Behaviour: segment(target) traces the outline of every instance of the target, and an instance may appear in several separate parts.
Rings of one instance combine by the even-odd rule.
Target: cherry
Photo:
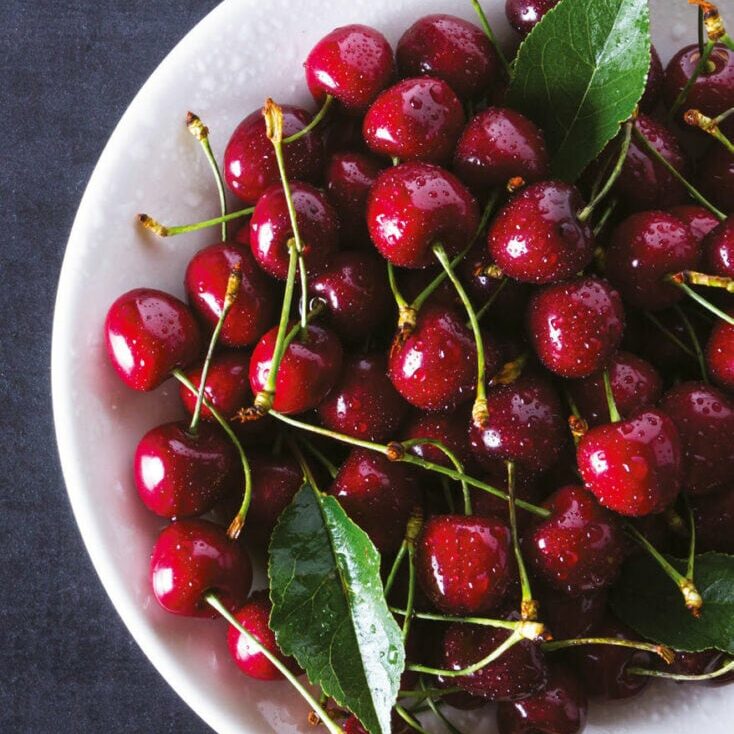
[[[309,292],[325,301],[328,313],[328,321],[342,340],[352,343],[364,341],[385,323],[394,309],[392,296],[388,284],[384,261],[371,252],[348,251],[334,254],[321,272],[309,280]]]
[[[357,114],[365,112],[381,91],[388,86],[394,74],[394,61],[392,49],[383,35],[376,30],[364,25],[353,24],[337,28],[322,38],[310,52],[304,64],[307,84],[312,95],[320,103],[328,94],[335,98],[347,112]]]
[[[667,673],[686,675],[703,675],[711,673],[719,669],[726,660],[725,654],[717,650],[705,650],[698,652],[676,652],[675,660],[669,665],[661,664],[658,668]],[[715,679],[709,682],[715,682]],[[676,681],[680,683],[684,681]]]
[[[697,549],[702,552],[711,551],[730,554],[734,554],[734,484],[729,483],[727,487],[710,494],[691,497],[691,504],[696,530]]]
[[[546,12],[557,5],[559,0],[506,0],[505,7],[505,12],[510,25],[523,37],[527,36],[542,18]]]
[[[202,520],[178,520],[163,529],[158,538],[152,551],[150,567],[150,579],[154,596],[162,607],[173,614],[195,617],[214,618],[219,614],[206,603],[205,596],[210,593],[216,594],[224,606],[231,611],[241,606],[247,598],[252,582],[252,568],[250,558],[241,546],[228,538],[224,529],[210,522]]]
[[[403,540],[407,523],[414,507],[419,502],[420,496],[413,472],[405,465],[389,461],[385,456],[365,449],[353,449],[340,468],[329,491],[339,502],[347,513],[368,535],[380,553],[389,554],[397,550]]]
[[[728,481],[734,472],[734,402],[720,390],[700,382],[688,382],[677,385],[663,397],[659,407],[675,422],[681,440],[682,456],[682,486],[689,494],[704,494],[716,489]]]
[[[500,62],[496,51],[482,30],[466,20],[446,14],[426,15],[416,21],[402,36],[398,42],[396,53],[398,68],[401,78],[427,75],[441,79],[449,84],[459,97],[465,100],[478,98],[485,95],[499,79],[501,72]]]
[[[128,387],[141,391],[152,391],[167,379],[174,368],[187,366],[196,360],[201,350],[201,339],[198,326],[187,306],[174,296],[155,289],[139,288],[123,294],[111,306],[106,317],[104,329],[108,357],[117,374]]]
[[[254,204],[267,188],[279,181],[279,173],[272,142],[268,139],[262,111],[258,109],[250,114],[238,125],[229,141],[224,154],[224,177],[231,191],[247,204]],[[311,132],[284,147],[284,162],[289,178],[315,182],[319,180],[323,166],[323,146],[321,138],[317,133]],[[313,115],[300,108],[282,104],[283,118],[283,136],[287,137],[299,132],[311,121]]]
[[[631,319],[629,323],[636,326],[638,333],[638,340],[636,344],[632,341],[626,345],[628,349],[638,352],[647,360],[654,364],[661,374],[675,375],[685,379],[700,377],[700,368],[693,349],[690,335],[684,322],[677,310],[669,309],[654,314],[657,324],[647,319],[644,323],[637,319]],[[701,319],[688,319],[699,341],[704,344],[708,334],[708,325]],[[625,337],[633,332],[628,328]],[[689,348],[687,352],[679,345]],[[670,335],[675,336],[675,342]]]
[[[583,593],[571,596],[564,592],[542,585],[534,585],[533,589],[539,599],[542,618],[555,639],[569,639],[583,637],[590,633],[597,627],[604,617],[607,607],[607,590],[600,590]]]
[[[436,260],[431,247],[440,242],[451,257],[462,250],[474,234],[479,222],[478,204],[457,177],[443,169],[430,163],[408,162],[391,168],[380,174],[371,191],[367,209],[367,224],[373,242],[382,255],[394,265],[419,268],[434,264]]]
[[[237,461],[233,446],[219,429],[202,423],[198,426],[196,434],[190,432],[188,424],[184,422],[172,422],[154,428],[144,435],[137,446],[134,459],[134,469],[136,486],[143,503],[153,512],[168,519],[197,516],[209,511],[223,496],[230,487]]]
[[[588,265],[592,257],[594,245],[593,234],[589,225],[578,221],[577,214],[584,207],[579,191],[574,186],[558,181],[547,181],[537,183],[524,188],[501,210],[489,228],[488,245],[491,256],[505,274],[520,281],[540,284],[554,282],[571,277]]]
[[[726,212],[734,211],[734,155],[715,142],[698,162],[697,171],[697,184],[701,192],[714,204]]]
[[[567,378],[580,378],[587,377],[605,366],[621,341],[624,325],[624,312],[620,296],[607,282],[593,276],[589,276],[566,282],[547,286],[536,292],[530,301],[528,311],[528,328],[531,342],[540,360],[550,371]]]
[[[554,664],[550,669],[547,683],[540,691],[518,702],[502,702],[497,707],[497,720],[499,734],[576,734],[585,728],[588,704],[586,694],[578,677],[566,668]]]
[[[323,426],[333,431],[369,441],[383,441],[393,436],[405,416],[408,406],[395,389],[387,375],[387,359],[381,352],[364,355],[352,355],[345,359],[341,378],[317,409]]]
[[[648,408],[635,413],[627,420],[594,428],[582,437],[577,449],[578,467],[586,486],[604,506],[623,515],[636,517],[662,512],[677,496],[681,482],[681,446],[677,430],[671,418],[659,410]]]
[[[711,376],[715,383],[724,389],[730,391],[734,391],[734,326],[722,320],[718,320],[712,330],[706,348],[706,361]],[[728,316],[734,316],[734,307],[727,309]]]
[[[543,581],[557,589],[573,595],[595,591],[608,587],[615,581],[625,556],[625,541],[621,525],[614,515],[600,506],[591,494],[582,487],[566,486],[553,493],[542,505],[552,512],[550,517],[536,520],[524,535],[523,544],[528,562]]]
[[[536,472],[548,469],[557,461],[567,440],[567,426],[559,399],[550,383],[543,378],[523,376],[511,384],[488,389],[488,403],[489,419],[485,426],[471,425],[470,436],[473,452],[478,461],[491,469],[496,466],[497,460],[513,460],[528,469]]]
[[[656,107],[663,90],[665,72],[659,55],[654,45],[651,45],[651,61],[644,93],[639,103],[640,109],[644,112],[649,113]]]
[[[611,358],[607,366],[613,395],[618,411],[622,417],[627,417],[640,408],[655,405],[662,394],[663,387],[660,375],[650,363],[630,353],[619,351]],[[581,416],[591,428],[611,421],[602,373],[598,372],[582,380],[569,382],[567,386],[570,394],[579,410]]]
[[[281,280],[286,280],[289,262],[289,240],[294,237],[286,197],[281,184],[275,184],[264,192],[257,202],[250,223],[251,249],[256,261],[269,274]],[[336,213],[323,192],[307,184],[291,181],[290,188],[299,231],[304,245],[304,258],[309,274],[317,272],[324,267],[338,247],[339,237],[339,223]]]
[[[440,442],[453,453],[462,464],[466,464],[471,458],[467,432],[469,417],[463,410],[453,412],[435,413],[414,413],[403,430],[403,440],[409,440],[419,438],[429,439]],[[436,447],[429,444],[418,444],[410,448],[410,452],[428,461],[448,467],[453,466],[446,454]]]
[[[305,333],[296,336],[287,347],[277,373],[273,409],[286,414],[300,413],[316,407],[326,396],[336,382],[341,372],[343,353],[339,340],[328,328],[315,324],[309,324]],[[278,333],[276,325],[260,339],[253,352],[250,364],[249,376],[252,392],[256,395],[266,387]]]
[[[223,345],[235,348],[252,345],[274,320],[276,304],[276,296],[273,282],[261,272],[249,250],[240,244],[230,243],[216,243],[197,252],[188,264],[185,276],[185,286],[189,303],[211,332],[221,316],[229,275],[235,267],[239,267],[241,280],[236,299],[225,320],[218,341]]]
[[[612,235],[610,244],[606,251],[606,274],[629,304],[643,309],[660,310],[673,305],[683,298],[683,292],[664,280],[666,276],[684,270],[697,270],[701,255],[699,244],[689,228],[675,216],[661,211],[650,211],[631,215],[616,227]]]
[[[719,276],[734,278],[734,217],[729,217],[710,232],[704,241],[704,266],[707,273]]]
[[[249,216],[241,220],[242,224],[237,229],[234,234],[233,241],[244,246],[249,252],[250,244],[250,218]]]
[[[543,654],[538,644],[527,640],[522,640],[509,649],[496,660],[470,675],[451,678],[453,683],[472,694],[498,702],[520,700],[540,691],[547,684],[548,670]],[[461,670],[486,657],[510,636],[510,630],[459,624],[453,624],[446,631],[443,642],[443,663],[445,668],[451,670]]]
[[[489,516],[501,519],[508,524],[510,523],[509,504],[506,500],[476,488],[470,488],[472,509],[475,514],[481,516]],[[514,494],[517,500],[522,500],[535,504],[539,504],[544,495],[536,473],[521,467],[516,467]],[[485,476],[481,477],[486,483],[507,493],[509,489],[506,464],[497,461],[497,465],[488,470]],[[518,528],[522,529],[530,523],[532,516],[529,512],[518,511],[516,519]]]
[[[667,211],[683,221],[691,230],[698,242],[702,242],[707,235],[720,224],[720,220],[707,209],[698,205],[691,205],[687,204],[673,207]]]
[[[512,177],[520,177],[529,184],[549,177],[549,158],[543,134],[535,124],[519,113],[507,108],[489,107],[472,118],[459,139],[454,158],[454,171],[474,191],[482,193],[496,186],[505,186]]]
[[[462,104],[450,86],[439,78],[419,77],[404,80],[382,92],[368,110],[363,123],[363,135],[368,146],[373,152],[384,156],[398,158],[403,161],[420,160],[440,164],[448,163],[463,129],[465,120]]]
[[[268,624],[272,607],[267,590],[253,592],[247,602],[235,612],[234,616],[242,627],[248,631],[259,643],[286,665],[291,672],[298,676],[302,672],[296,661],[282,653],[277,644],[274,633]],[[227,642],[230,654],[241,671],[250,678],[267,681],[280,680],[285,677],[262,652],[258,651],[248,638],[233,626],[229,626],[227,633]]]

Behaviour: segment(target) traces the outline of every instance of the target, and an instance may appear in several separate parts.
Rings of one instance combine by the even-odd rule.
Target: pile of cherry
[[[734,53],[718,45],[671,122],[663,122],[699,62],[698,44],[680,50],[664,72],[655,50],[640,111],[576,186],[551,179],[543,131],[502,103],[506,80],[501,56],[480,27],[450,15],[419,18],[401,37],[395,53],[378,31],[358,24],[337,29],[318,42],[305,61],[306,80],[321,112],[271,102],[243,119],[227,144],[223,173],[229,190],[251,208],[224,217],[224,238],[194,254],[185,273],[187,302],[148,287],[125,293],[110,307],[105,326],[109,358],[124,382],[134,390],[150,391],[174,375],[181,383],[181,404],[191,418],[155,427],[140,440],[134,460],[136,486],[147,508],[172,522],[159,534],[150,565],[155,599],[174,614],[214,618],[211,592],[251,635],[296,674],[299,666],[281,656],[269,626],[268,591],[250,592],[252,572],[248,549],[264,553],[276,521],[304,482],[304,461],[317,484],[336,498],[381,552],[386,578],[412,522],[417,587],[412,608],[437,615],[540,619],[556,641],[590,637],[634,641],[631,647],[597,644],[554,650],[527,638],[484,667],[458,678],[431,677],[438,704],[472,709],[494,700],[501,734],[536,731],[570,734],[584,727],[588,696],[615,699],[637,695],[655,671],[700,676],[720,668],[725,657],[716,651],[680,655],[668,666],[611,615],[605,600],[626,558],[650,549],[685,554],[690,534],[683,508],[692,508],[698,549],[734,553],[734,293],[734,219],[734,155],[719,141],[684,126],[681,113],[692,107],[712,119],[734,106]],[[415,619],[407,643],[408,660],[446,670],[463,670],[504,643],[508,629]],[[241,671],[257,679],[277,679],[283,674],[240,630],[229,627],[229,648]],[[554,1],[507,2],[509,20],[523,36]],[[401,461],[406,453],[480,481],[470,486]],[[408,582],[404,564],[390,579],[390,601],[404,608]],[[142,215],[147,227],[168,236],[205,225],[168,228]],[[193,116],[189,125],[207,150],[207,129]],[[417,675],[406,671],[401,689],[415,690]],[[343,723],[345,733],[364,731],[353,716]],[[698,601],[693,587],[685,598],[694,612]],[[225,222],[240,222],[229,240]],[[517,527],[521,557],[512,551]]]

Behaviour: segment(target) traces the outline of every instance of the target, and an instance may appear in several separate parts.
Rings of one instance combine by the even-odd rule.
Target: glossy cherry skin
[[[592,495],[582,487],[568,486],[555,492],[542,505],[552,513],[550,517],[535,520],[522,539],[525,556],[535,572],[543,581],[557,589],[573,595],[595,591],[608,587],[616,580],[625,556],[625,540],[621,526],[614,514],[600,506]]]
[[[608,594],[606,590],[583,593],[573,596],[544,585],[537,584],[533,590],[539,600],[543,621],[556,639],[568,639],[588,636],[600,623],[606,614]]]
[[[685,204],[670,208],[668,212],[682,220],[690,229],[697,241],[702,242],[707,235],[720,224],[720,220],[707,209],[699,205]]]
[[[223,605],[231,611],[241,606],[247,598],[252,582],[252,565],[248,555],[242,546],[228,538],[223,528],[210,522],[202,520],[178,520],[163,529],[156,542],[151,555],[150,578],[153,593],[158,603],[170,613],[192,617],[216,618],[219,614],[206,603],[205,596],[209,593],[215,593]]]
[[[471,459],[471,455],[467,432],[469,417],[468,412],[461,409],[453,412],[433,413],[414,413],[402,430],[402,440],[410,440],[418,438],[430,439],[439,442],[451,451],[462,464],[466,465]],[[427,444],[418,444],[410,448],[410,452],[428,461],[448,467],[454,466],[445,453],[433,445]]]
[[[256,204],[250,223],[250,245],[254,258],[263,270],[274,277],[284,281],[287,276],[290,254],[288,244],[293,234],[286,198],[282,186],[278,183],[265,191]],[[315,273],[324,267],[338,247],[339,239],[339,223],[337,215],[324,193],[308,184],[292,181],[290,187],[301,239],[304,247],[304,258],[309,274]]]
[[[389,461],[384,455],[358,448],[352,450],[340,468],[329,491],[339,502],[347,513],[368,535],[380,553],[389,554],[397,550],[403,540],[407,523],[414,507],[421,500],[413,472],[406,465]]]
[[[645,91],[639,103],[639,107],[643,112],[648,113],[654,110],[662,94],[665,72],[659,55],[654,45],[651,45],[651,59]]]
[[[619,351],[611,358],[607,366],[613,395],[618,411],[624,419],[640,408],[655,405],[662,394],[663,388],[662,379],[656,369],[648,362],[630,353]],[[607,403],[602,372],[598,372],[582,380],[569,382],[567,387],[583,418],[591,428],[611,421]]]
[[[734,155],[715,142],[698,162],[696,182],[699,189],[712,203],[727,213],[734,211]]]
[[[112,304],[107,314],[104,327],[107,355],[121,380],[130,388],[141,391],[153,390],[169,378],[172,369],[188,366],[198,358],[201,350],[201,338],[199,328],[192,314],[185,304],[170,294],[155,289],[141,288],[126,292]]]
[[[381,442],[394,436],[408,409],[408,405],[395,389],[387,375],[387,359],[383,353],[373,353],[365,355],[351,355],[345,359],[341,377],[334,387],[317,408],[322,425],[333,431],[365,440]]]
[[[504,499],[477,488],[469,487],[473,514],[498,518],[510,525],[509,502]],[[516,499],[536,504],[540,504],[545,495],[536,473],[519,466],[515,470],[515,483],[514,494]],[[508,487],[507,466],[503,463],[498,461],[495,467],[478,476],[484,482],[507,493]],[[532,520],[534,516],[529,512],[521,508],[516,513],[517,525],[519,530],[524,529]]]
[[[511,178],[519,176],[530,184],[549,177],[549,158],[543,134],[537,126],[524,116],[510,108],[489,107],[472,118],[464,130],[456,148],[454,159],[454,171],[475,192],[486,192],[494,186],[505,186]]]
[[[676,652],[675,660],[669,665],[661,661],[657,668],[667,673],[673,673],[685,675],[703,675],[711,673],[722,667],[727,660],[725,654],[717,650],[703,650],[703,651],[691,653],[687,652]],[[717,679],[711,679],[709,683],[715,684]],[[686,681],[676,681],[680,684]]]
[[[688,269],[697,270],[701,257],[701,248],[689,228],[675,216],[661,211],[649,211],[631,215],[616,227],[612,235],[610,244],[606,251],[606,273],[609,279],[619,290],[626,301],[636,307],[655,311],[670,307],[683,298],[682,290],[664,281],[666,276]]]
[[[191,306],[210,331],[214,329],[221,315],[229,277],[234,267],[239,267],[241,280],[236,299],[227,316],[219,336],[219,344],[235,348],[252,345],[274,321],[277,302],[274,284],[259,268],[249,250],[240,244],[230,243],[218,243],[205,248],[196,253],[187,266],[185,284],[188,299]]]
[[[734,278],[734,217],[729,217],[710,232],[704,241],[704,268],[707,273],[719,276]]]
[[[354,24],[337,28],[322,38],[310,52],[304,64],[308,87],[317,102],[321,102],[327,94],[333,96],[347,112],[355,114],[364,113],[380,92],[388,86],[394,74],[394,59],[392,49],[383,35],[373,28],[363,25]]]
[[[233,613],[240,625],[248,632],[264,647],[286,665],[292,673],[299,675],[302,671],[294,659],[283,655],[278,646],[274,634],[269,625],[269,618],[272,607],[267,590],[253,592],[245,604]],[[267,681],[281,680],[285,677],[263,653],[257,650],[250,640],[236,628],[230,625],[227,632],[227,643],[230,654],[241,671],[250,678]]]
[[[470,438],[475,458],[489,468],[496,467],[497,461],[512,460],[535,472],[546,470],[557,461],[566,443],[568,432],[563,410],[557,395],[551,384],[541,377],[523,376],[511,384],[497,386],[487,391],[489,419],[484,427],[471,425]]]
[[[542,18],[546,12],[555,6],[559,0],[506,0],[505,7],[505,14],[511,26],[523,37],[527,36]]]
[[[706,348],[706,362],[711,377],[716,384],[728,391],[734,391],[734,327],[723,320],[718,320],[712,330]],[[729,316],[734,316],[734,307],[725,310]]]
[[[523,639],[490,664],[469,675],[452,678],[452,683],[474,695],[498,702],[520,700],[538,692],[546,685],[548,676],[547,666],[539,644]],[[443,668],[450,670],[462,670],[486,657],[510,636],[510,630],[459,624],[453,624],[446,631],[443,642]]]
[[[479,222],[478,206],[472,195],[454,175],[436,165],[420,162],[409,162],[391,168],[380,174],[370,193],[367,210],[367,224],[372,241],[383,257],[395,265],[414,268],[422,268],[436,263],[436,258],[431,248],[436,243],[441,243],[449,255],[455,255],[464,248],[474,234]]]
[[[306,339],[296,336],[286,349],[277,373],[273,409],[286,414],[300,413],[316,407],[326,396],[336,382],[341,372],[343,352],[340,342],[332,331],[317,324],[308,324]],[[274,327],[260,339],[253,352],[249,371],[250,385],[254,396],[266,387],[279,327]]]
[[[623,515],[635,517],[662,512],[676,498],[681,486],[681,445],[677,430],[672,420],[662,411],[650,408],[641,410],[625,421],[592,428],[581,440],[577,449],[578,467],[586,486],[602,505]]]
[[[587,697],[579,678],[567,668],[553,664],[550,669],[547,683],[540,691],[520,701],[499,703],[497,710],[497,721],[499,734],[576,734],[585,728],[588,706]]]
[[[696,539],[699,552],[715,551],[721,553],[734,554],[734,485],[730,482],[728,486],[713,493],[702,496],[695,496],[691,498],[691,507],[693,512],[697,535]]]
[[[681,441],[683,478],[683,489],[691,494],[703,494],[717,489],[729,481],[734,473],[734,401],[721,391],[702,382],[689,382],[679,384],[666,393],[659,406],[675,422]]]
[[[425,75],[444,79],[461,99],[475,99],[487,93],[499,78],[501,74],[500,62],[496,52],[483,31],[475,25],[458,17],[444,14],[436,14],[421,17],[403,34],[398,43],[396,53],[398,68],[401,78]]]
[[[324,300],[327,308],[328,321],[343,341],[350,343],[362,342],[384,324],[394,309],[394,304],[388,283],[385,263],[374,252],[360,251],[347,251],[334,254],[321,272],[309,280],[309,293]]]
[[[559,181],[544,181],[523,188],[498,214],[489,228],[488,245],[491,256],[506,275],[519,281],[539,284],[555,282],[571,277],[585,268],[591,260],[594,244],[592,228],[578,220],[577,215],[584,205],[578,190],[574,187]]]
[[[254,204],[266,189],[280,180],[273,144],[267,137],[262,110],[258,109],[247,116],[236,128],[225,149],[223,172],[228,187],[235,195],[247,204]],[[319,132],[311,132],[294,142],[283,146],[284,160],[289,179],[318,182],[323,166],[323,145]],[[301,108],[283,105],[283,136],[287,137],[300,131],[312,120],[312,115]]]

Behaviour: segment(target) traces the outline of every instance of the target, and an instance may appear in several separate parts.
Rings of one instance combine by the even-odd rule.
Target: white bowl
[[[108,365],[103,349],[102,327],[107,308],[120,293],[137,286],[154,286],[183,296],[182,278],[189,256],[213,237],[207,232],[162,241],[146,235],[134,222],[136,212],[147,211],[169,223],[192,221],[217,214],[217,200],[207,165],[183,122],[188,109],[197,112],[210,127],[218,156],[236,123],[270,96],[280,101],[309,105],[301,64],[312,44],[333,27],[356,21],[377,26],[393,41],[418,15],[444,11],[473,19],[470,2],[463,0],[311,0],[295,4],[290,0],[226,0],[186,36],[153,74],[127,110],[104,151],[86,190],[70,237],[59,284],[53,332],[52,375],[56,431],[65,479],[76,519],[96,569],[119,614],[146,655],[177,692],[213,729],[224,734],[307,733],[306,707],[285,683],[260,683],[244,678],[230,661],[225,642],[225,624],[177,618],[164,613],[151,597],[147,577],[149,554],[161,523],[141,506],[132,482],[131,459],[138,438],[153,425],[181,416],[172,380],[153,394],[139,394],[125,388]],[[726,689],[688,688],[657,684],[630,705],[591,705],[589,733],[673,734],[699,727],[711,734],[731,732],[734,698]],[[679,0],[671,10],[668,0],[653,0],[655,41],[664,59],[695,36],[695,12]],[[501,0],[493,0],[489,16],[496,29],[509,37]],[[492,715],[480,730],[493,731]]]

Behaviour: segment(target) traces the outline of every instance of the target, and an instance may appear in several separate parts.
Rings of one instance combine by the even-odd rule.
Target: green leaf
[[[694,582],[703,599],[700,619],[695,619],[685,607],[680,593],[676,586],[651,557],[646,555],[633,559],[625,565],[621,578],[612,591],[610,602],[617,616],[644,637],[681,651],[696,652],[712,648],[734,654],[734,557],[716,553],[707,553],[696,557]],[[685,574],[686,562],[668,558],[681,573]]]
[[[544,131],[552,157],[553,176],[572,182],[618,132],[620,124],[631,116],[644,91],[650,63],[650,20],[647,0],[563,0],[549,11],[532,31],[519,50],[508,95],[509,104],[535,121]]]
[[[271,539],[269,565],[270,591],[273,606],[270,623],[280,647],[286,654],[294,656],[314,684],[320,685],[324,692],[356,715],[371,734],[389,734],[392,707],[396,703],[405,656],[400,630],[385,601],[380,572],[380,556],[367,535],[350,520],[335,498],[323,495],[306,483],[281,516]]]

